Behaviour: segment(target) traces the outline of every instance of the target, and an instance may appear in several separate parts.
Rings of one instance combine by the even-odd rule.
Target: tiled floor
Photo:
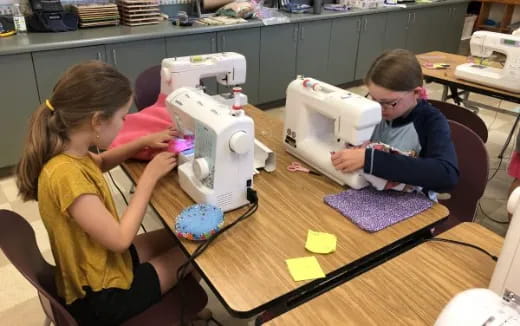
[[[34,289],[15,269],[0,251],[0,325],[22,325],[27,326],[42,325],[44,316]],[[17,189],[13,177],[0,178],[0,209],[11,209],[19,213],[28,219],[36,233],[38,244],[45,258],[49,261],[53,261],[45,229],[40,219],[36,203],[32,202],[24,203],[17,197]],[[482,207],[487,214],[498,220],[506,219],[505,206],[508,188],[511,180],[505,171],[511,154],[513,143],[508,148],[505,157],[496,175],[488,184],[485,195],[481,201]],[[514,120],[512,116],[485,110],[481,110],[479,114],[487,124],[489,131],[489,139],[486,145],[490,156],[490,176],[499,167],[499,161],[496,157],[508,134]],[[225,325],[244,325],[251,324],[251,321],[238,320],[230,317],[209,289],[204,285],[210,295],[209,307],[213,310],[216,317]],[[504,236],[508,225],[498,224],[490,220],[479,210],[476,221]],[[501,103],[499,101],[482,96],[472,95],[471,99],[481,101],[487,104],[512,110],[519,105],[505,102]],[[116,181],[127,195],[130,188],[130,182],[121,169],[117,168],[112,171]],[[160,228],[161,224],[151,208],[147,213],[144,221],[145,227],[149,230]],[[442,89],[440,85],[428,85],[430,97],[436,99],[440,98]],[[283,108],[277,108],[265,111],[270,115],[283,120],[284,113]],[[113,188],[114,195],[119,209],[124,209],[124,204],[119,193]],[[364,95],[366,90],[362,87],[355,87],[352,91]]]

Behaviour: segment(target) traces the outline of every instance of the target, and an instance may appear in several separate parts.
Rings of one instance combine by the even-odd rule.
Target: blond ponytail
[[[29,130],[22,153],[22,156],[16,168],[17,181],[16,180],[20,195],[24,201],[31,200],[37,200],[38,184],[38,179],[44,165],[54,156],[63,151],[63,147],[66,140],[66,134],[57,132],[55,112],[51,111],[44,102],[32,115],[28,130]]]
[[[62,76],[54,88],[52,97],[39,106],[32,116],[30,122],[22,156],[16,167],[17,183],[20,195],[24,201],[38,199],[38,178],[45,164],[53,157],[63,152],[69,140],[68,136],[70,131],[86,123],[97,112],[101,112],[103,119],[110,119],[116,111],[127,103],[132,95],[131,85],[128,79],[111,66],[99,61],[90,61],[70,67]]]

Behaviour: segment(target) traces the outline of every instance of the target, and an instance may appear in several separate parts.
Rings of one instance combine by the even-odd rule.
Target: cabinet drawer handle
[[[300,40],[304,40],[304,28],[302,25],[300,32]]]
[[[211,40],[211,48],[213,52],[216,51],[216,42],[215,37],[212,37]]]
[[[455,16],[456,8],[452,8],[452,16]]]
[[[359,31],[357,32],[361,31],[361,19],[359,19],[358,21],[357,19],[356,26],[356,31]]]
[[[411,15],[411,13],[408,13],[408,18],[407,25],[410,25]]]
[[[226,39],[224,35],[222,37],[222,51],[226,51]]]
[[[368,18],[365,18],[364,23],[364,31],[367,31]]]
[[[97,54],[97,60],[102,61],[102,57],[101,52],[98,51]]]
[[[114,66],[115,64],[117,67],[117,56],[116,49],[112,49],[112,54]]]
[[[295,43],[297,41],[298,33],[298,26],[296,26],[298,25],[294,26],[293,33],[293,39]]]
[[[414,11],[413,16],[413,24],[415,24],[416,20],[416,14]]]

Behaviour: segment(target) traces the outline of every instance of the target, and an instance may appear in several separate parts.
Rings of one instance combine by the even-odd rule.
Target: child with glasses
[[[381,142],[403,151],[411,151],[420,154],[416,157],[397,155],[371,148],[362,147],[346,149],[332,154],[331,159],[335,168],[343,172],[351,172],[362,168],[365,173],[395,182],[422,187],[426,194],[449,191],[456,185],[459,175],[455,150],[451,138],[448,122],[441,112],[424,99],[423,77],[421,67],[414,54],[406,50],[396,49],[385,52],[376,59],[369,70],[365,79],[369,92],[368,97],[381,104],[383,120],[376,127],[371,138],[371,142]]]

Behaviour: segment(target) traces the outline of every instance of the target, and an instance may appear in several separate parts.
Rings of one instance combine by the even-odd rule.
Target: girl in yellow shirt
[[[73,66],[65,72],[56,85],[50,98],[43,103],[32,116],[23,154],[17,168],[17,183],[23,200],[37,200],[41,216],[49,235],[50,242],[57,269],[56,284],[58,291],[72,314],[80,324],[116,325],[139,313],[160,300],[161,296],[174,286],[176,279],[175,271],[186,261],[186,257],[175,244],[172,237],[165,229],[136,236],[153,189],[158,180],[172,170],[176,164],[175,156],[168,152],[159,153],[147,166],[136,187],[135,192],[125,212],[119,218],[107,183],[101,174],[116,166],[146,146],[153,148],[166,148],[167,144],[176,133],[174,128],[146,136],[118,148],[95,154],[89,151],[90,147],[107,148],[120,130],[133,100],[131,86],[128,79],[109,65],[96,61],[92,61]]]

